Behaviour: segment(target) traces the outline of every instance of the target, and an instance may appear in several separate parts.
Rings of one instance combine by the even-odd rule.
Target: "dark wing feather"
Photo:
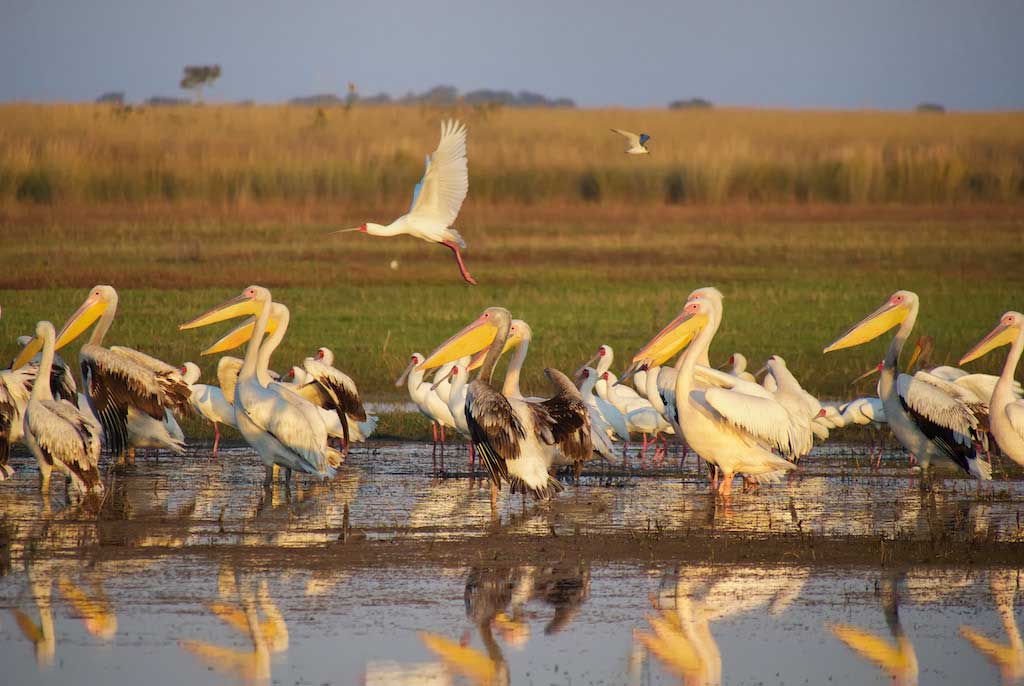
[[[974,436],[966,436],[948,427],[943,426],[933,421],[908,405],[904,396],[900,394],[900,401],[905,411],[910,415],[924,435],[928,438],[958,465],[964,472],[971,474],[969,461],[977,458],[973,440]]]
[[[0,398],[0,465],[6,465],[9,460],[11,428],[12,422],[17,412],[17,408],[3,394]],[[4,389],[0,387],[0,393],[3,393]]]
[[[94,413],[102,427],[106,446],[113,455],[120,455],[128,448],[127,416],[127,404],[114,393],[108,384],[98,375],[93,361],[89,359],[82,359],[81,364],[83,383],[87,391],[87,397]]]
[[[34,405],[29,421],[36,443],[50,464],[60,463],[80,479],[88,491],[100,483],[98,466],[99,448],[99,428],[71,404],[61,400],[44,400]]]
[[[466,398],[466,416],[472,442],[487,467],[493,482],[500,487],[502,479],[509,480],[506,462],[520,458],[520,443],[525,437],[525,432],[521,422],[514,412],[508,400],[499,392],[483,381],[478,379],[470,383]]]
[[[545,433],[549,432],[552,439],[550,443],[557,444],[563,455],[577,463],[590,459],[593,449],[590,433],[590,420],[588,410],[578,389],[564,374],[554,368],[546,368],[545,373],[557,393],[553,397],[538,404],[548,418],[548,428]]]
[[[366,421],[366,414],[354,381],[343,373],[318,361],[309,359],[303,365],[329,400],[330,404],[327,408],[339,411],[339,417],[343,423],[346,415],[357,421]]]

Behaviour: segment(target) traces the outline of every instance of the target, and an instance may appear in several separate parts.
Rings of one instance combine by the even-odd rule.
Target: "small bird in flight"
[[[466,154],[466,127],[457,121],[442,122],[440,142],[432,155],[427,155],[425,173],[414,189],[413,199],[409,211],[388,225],[367,223],[355,228],[332,232],[339,233],[358,231],[375,236],[411,235],[426,241],[438,243],[452,250],[463,278],[470,284],[477,284],[465,267],[460,250],[466,246],[458,231],[451,227],[457,216],[468,192],[468,168]]]
[[[645,133],[637,134],[624,130],[612,128],[611,131],[625,137],[629,146],[625,152],[628,154],[638,155],[649,154],[649,150],[645,146],[646,142],[650,139],[649,135]]]

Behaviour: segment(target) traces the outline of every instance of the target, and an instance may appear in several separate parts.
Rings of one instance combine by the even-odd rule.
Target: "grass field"
[[[949,113],[714,110],[551,110],[494,108],[369,107],[221,106],[126,109],[102,105],[1,105],[0,116],[0,204],[88,205],[164,203],[241,208],[275,202],[407,205],[411,187],[422,173],[424,154],[434,149],[441,118],[460,117],[469,127],[471,198],[477,204],[703,205],[785,203],[1017,204],[1024,200],[1024,113]],[[651,155],[639,158],[622,154],[624,141],[607,130],[612,126],[651,133]]]

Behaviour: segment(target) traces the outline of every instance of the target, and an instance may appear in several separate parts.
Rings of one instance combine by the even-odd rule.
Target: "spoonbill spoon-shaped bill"
[[[645,133],[638,134],[628,131],[612,127],[611,131],[620,135],[626,139],[628,147],[625,151],[627,154],[638,155],[649,154],[649,150],[645,147],[648,140],[650,140],[650,136]]]
[[[387,226],[368,222],[358,227],[334,232],[339,233],[358,231],[374,236],[410,235],[425,241],[438,243],[452,250],[462,276],[466,282],[475,285],[475,281],[466,269],[460,250],[467,246],[458,231],[452,228],[468,192],[468,169],[466,153],[466,142],[467,130],[463,124],[454,120],[442,122],[440,141],[434,153],[426,157],[426,167],[423,177],[414,189],[410,210]]]

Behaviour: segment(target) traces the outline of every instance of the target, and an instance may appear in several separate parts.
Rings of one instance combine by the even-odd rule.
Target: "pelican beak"
[[[1018,327],[1000,323],[987,335],[960,359],[959,364],[964,364],[977,359],[998,347],[1010,344],[1014,341],[1019,334]]]
[[[474,355],[471,359],[467,366],[467,373],[472,371],[482,366],[483,362],[486,357],[488,350],[485,348]]]
[[[916,343],[910,359],[907,365],[907,371],[911,370],[918,359],[922,353],[923,347],[922,343],[922,339],[918,339]]]
[[[407,378],[415,366],[415,361],[411,361],[404,370],[400,376],[395,383],[395,387],[401,387],[405,383]]]
[[[58,334],[55,341],[55,350],[59,350],[78,337],[96,321],[107,309],[108,303],[99,298],[90,295],[75,313],[67,320]]]
[[[228,300],[202,315],[186,323],[179,326],[179,330],[184,330],[196,328],[247,315],[258,315],[263,305],[251,297],[243,294]]]
[[[575,373],[574,378],[578,378],[582,373],[585,368],[589,367],[594,366],[600,357],[600,353],[595,353],[592,357],[587,360]]]
[[[431,386],[431,390],[435,390],[445,381],[451,377],[457,368],[458,367],[453,367],[440,379],[435,381]]]
[[[767,364],[757,371],[754,375],[755,379],[760,377],[765,374],[768,370]]]
[[[655,366],[660,365],[667,361],[677,352],[690,343],[699,330],[707,324],[708,316],[703,313],[692,314],[684,311],[665,327],[642,349],[635,355],[632,361],[634,366],[641,362],[649,366]],[[633,373],[639,370],[634,368]]]
[[[21,350],[11,365],[11,370],[16,370],[25,365],[42,349],[43,343],[42,338],[38,337],[32,337]]]
[[[895,304],[887,301],[886,303],[851,328],[836,340],[825,348],[823,352],[826,353],[863,344],[874,339],[903,322],[909,313],[909,309],[905,303]]]
[[[874,366],[861,375],[854,379],[851,383],[852,386],[867,378],[877,373],[879,373],[882,368],[883,364],[879,363],[880,364]]]
[[[420,370],[428,370],[456,360],[467,355],[472,355],[488,347],[494,340],[497,334],[497,330],[485,313],[443,343],[423,362],[416,368]]]
[[[255,327],[256,317],[252,316],[243,323],[219,339],[205,350],[201,352],[203,356],[226,352],[236,348],[247,342],[252,336]],[[272,315],[267,322],[266,334],[271,334],[278,328],[278,322]]]

